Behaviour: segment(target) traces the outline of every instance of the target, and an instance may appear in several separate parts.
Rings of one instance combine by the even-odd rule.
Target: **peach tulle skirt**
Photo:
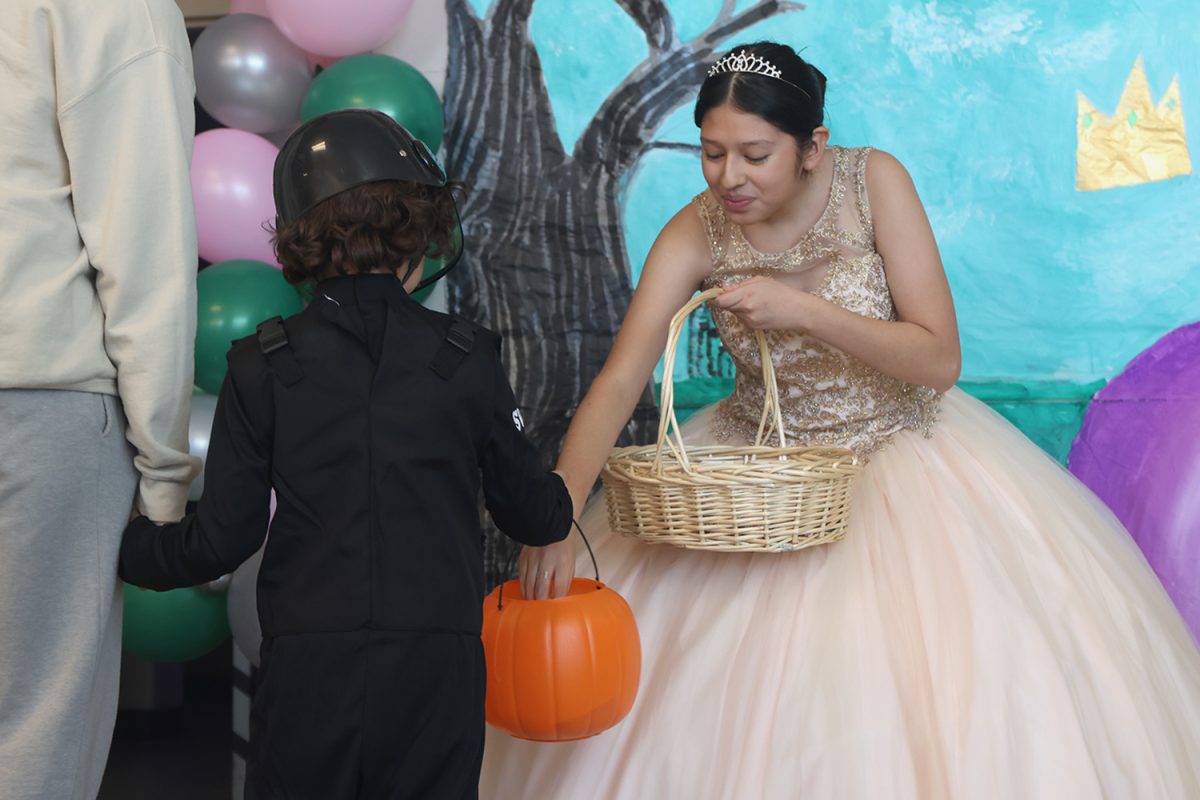
[[[988,407],[955,389],[946,396],[932,439],[905,430],[871,459],[857,486],[849,534],[843,542],[789,554],[718,554],[647,545],[609,532],[602,499],[594,500],[583,520],[607,583],[624,596],[637,616],[643,649],[642,682],[634,709],[619,726],[588,740],[567,744],[522,742],[489,728],[481,789],[483,799],[626,798],[968,799],[1045,800],[1200,798],[1200,652],[1130,535],[1088,490]],[[688,421],[687,439],[708,442],[712,409]],[[591,574],[583,553],[579,574]]]

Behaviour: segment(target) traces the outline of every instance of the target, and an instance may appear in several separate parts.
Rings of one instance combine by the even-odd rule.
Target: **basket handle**
[[[691,466],[686,454],[675,409],[673,374],[679,338],[687,317],[700,306],[722,293],[723,289],[715,287],[698,294],[677,311],[670,322],[664,358],[661,406],[654,470],[661,473],[661,462],[664,444],[684,469],[691,475]],[[755,443],[758,447],[768,440],[773,433],[778,436],[780,447],[787,447],[774,368],[768,344],[762,331],[755,329],[754,333],[759,347],[765,395],[763,408]]]

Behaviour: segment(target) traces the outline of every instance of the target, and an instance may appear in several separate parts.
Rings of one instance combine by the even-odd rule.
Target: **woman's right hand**
[[[567,594],[575,573],[575,545],[573,535],[561,541],[544,547],[527,546],[522,548],[519,559],[519,576],[522,594],[525,599],[542,599],[562,597]]]

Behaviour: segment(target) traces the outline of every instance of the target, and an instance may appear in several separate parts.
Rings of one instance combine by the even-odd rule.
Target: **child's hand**
[[[544,547],[526,546],[521,550],[519,564],[519,573],[523,599],[542,599],[563,597],[567,594],[575,573],[575,545],[572,536],[564,540]]]

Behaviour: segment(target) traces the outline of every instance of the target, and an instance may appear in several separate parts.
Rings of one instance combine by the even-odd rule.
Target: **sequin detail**
[[[766,275],[785,280],[853,312],[875,319],[896,320],[896,310],[888,287],[881,257],[875,249],[873,224],[865,185],[865,171],[869,148],[831,148],[835,163],[829,201],[817,223],[792,247],[780,253],[760,253],[748,242],[740,227],[728,221],[723,208],[706,192],[694,198],[709,239],[714,268],[704,283],[706,288],[726,280]],[[883,447],[898,430],[911,429],[929,436],[937,416],[940,395],[933,390],[894,379],[816,338],[790,331],[766,331],[781,396],[782,413],[789,444],[845,446],[865,457]],[[737,366],[734,392],[718,405],[713,431],[720,442],[750,442],[756,435],[764,397],[759,354],[753,333],[733,314],[710,303],[710,310],[724,345]]]

